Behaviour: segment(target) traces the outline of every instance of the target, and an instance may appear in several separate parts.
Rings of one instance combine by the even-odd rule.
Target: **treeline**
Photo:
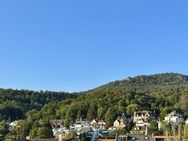
[[[85,119],[91,120],[95,118],[104,119],[110,127],[119,114],[125,113],[129,118],[133,113],[134,111],[141,110],[150,110],[155,112],[161,119],[172,110],[176,110],[185,115],[185,118],[188,114],[188,108],[186,107],[188,100],[185,101],[187,97],[188,93],[188,77],[184,75],[173,73],[167,73],[165,74],[161,74],[145,76],[140,76],[126,79],[122,81],[116,81],[100,87],[96,89],[85,92],[80,94],[78,98],[71,100],[66,100],[57,104],[52,103],[45,105],[39,113],[42,113],[46,115],[44,118],[48,119],[52,119],[52,114],[55,119],[64,119],[64,125],[68,126],[70,122],[80,118],[81,117]],[[52,111],[53,107],[55,107],[56,111]]]
[[[57,103],[52,102],[44,106],[38,113],[40,118],[46,121],[53,119],[61,119],[64,121],[64,125],[68,126],[70,122],[80,118],[91,120],[95,118],[101,119],[105,119],[109,127],[113,122],[117,116],[123,113],[130,117],[134,111],[141,110],[151,110],[155,112],[162,120],[166,114],[173,110],[176,110],[182,113],[186,116],[188,115],[187,107],[186,106],[188,102],[186,101],[188,93],[188,77],[184,75],[172,73],[168,73],[166,74],[162,74],[146,76],[140,76],[133,78],[129,78],[122,81],[116,81],[100,87],[96,89],[81,93],[79,95],[76,99],[65,100],[61,102]]]
[[[39,91],[22,90],[4,89],[0,89],[0,121],[5,120],[10,122],[15,120],[17,119],[21,119],[25,118],[25,113],[33,109],[39,110],[46,104],[50,102],[58,102],[67,99],[76,97],[76,94],[71,94],[63,92],[59,92],[43,91]]]

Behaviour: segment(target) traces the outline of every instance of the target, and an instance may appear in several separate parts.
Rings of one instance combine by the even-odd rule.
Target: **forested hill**
[[[111,82],[105,85],[99,87],[95,89],[86,92],[89,93],[100,91],[115,91],[113,90],[131,91],[143,93],[149,93],[153,91],[160,90],[168,86],[174,86],[187,85],[188,83],[188,76],[186,75],[181,74],[177,73],[161,73],[163,74],[146,75],[142,75],[134,77],[129,77],[123,80]]]
[[[47,115],[45,119],[58,118],[67,119],[66,121],[74,120],[78,117],[83,116],[81,117],[91,119],[96,117],[101,118],[105,118],[106,113],[110,109],[116,109],[117,114],[123,112],[129,115],[135,110],[140,110],[145,109],[158,111],[158,113],[162,112],[164,108],[168,108],[168,111],[174,109],[180,109],[179,101],[181,96],[188,93],[188,76],[176,73],[162,73],[164,74],[148,75],[143,75],[135,77],[129,77],[123,80],[119,81],[115,81],[99,87],[95,89],[80,93],[74,94],[64,92],[36,91],[22,90],[4,89],[0,89],[0,120],[8,120],[12,121],[16,119],[24,118],[27,112],[33,109],[38,110]],[[72,109],[74,113],[70,117],[66,114],[70,114]],[[52,111],[52,113],[46,113],[48,111]],[[70,99],[72,100],[65,100]]]
[[[154,111],[163,120],[165,115],[174,110],[181,112],[185,117],[188,117],[188,76],[180,74],[174,73],[163,73],[165,74],[148,75],[144,75],[131,78],[131,77],[124,80],[112,82],[92,90],[86,91],[87,92],[78,93],[77,95],[65,93],[47,92],[39,92],[20,90],[22,91],[14,90],[8,90],[0,89],[0,121],[5,120],[11,121],[25,117],[24,124],[23,128],[27,125],[28,129],[23,136],[24,137],[29,135],[32,137],[37,137],[34,133],[43,127],[51,131],[49,124],[49,120],[58,119],[64,120],[63,121],[64,126],[67,126],[73,121],[80,118],[91,120],[95,118],[102,119],[106,120],[107,126],[111,126],[118,116],[122,115],[124,112],[126,116],[131,117],[134,111],[143,110],[147,110]],[[9,134],[15,136],[13,133]],[[66,99],[68,98],[74,98],[72,99]],[[4,125],[4,122],[1,123]],[[4,136],[7,134],[3,134]]]
[[[77,96],[74,94],[72,94],[64,92],[58,92],[44,91],[40,91],[22,90],[4,89],[0,89],[0,120],[10,120],[10,121],[21,118],[24,118],[26,112],[32,109],[40,110],[44,105],[50,102],[59,102],[66,99],[74,98]]]
[[[115,119],[115,118],[122,113],[124,113],[128,116],[131,116],[134,111],[139,110],[147,110],[156,111],[160,116],[162,118],[169,112],[173,110],[177,110],[187,116],[188,112],[185,112],[185,107],[186,102],[181,100],[187,99],[183,97],[188,95],[188,76],[176,73],[162,73],[164,74],[148,75],[144,75],[131,78],[131,77],[124,80],[112,82],[92,90],[87,91],[79,95],[76,99],[69,101],[62,102],[57,109],[58,112],[56,116],[62,119],[65,119],[65,124],[67,124],[71,121],[81,116],[90,120],[94,118],[105,119],[110,126]]]

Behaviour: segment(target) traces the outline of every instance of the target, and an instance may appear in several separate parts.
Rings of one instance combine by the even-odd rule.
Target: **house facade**
[[[185,122],[183,116],[175,111],[172,112],[165,116],[164,121],[169,122],[167,123],[172,123],[177,124],[184,123]]]
[[[92,128],[93,127],[97,127],[98,125],[98,121],[95,119],[93,119],[91,123]]]
[[[106,122],[103,120],[98,120],[98,127],[101,129],[105,129],[106,127]]]
[[[63,120],[50,120],[50,124],[52,128],[61,128],[62,126]]]
[[[63,135],[67,133],[68,132],[70,131],[68,130],[64,127],[63,127],[62,123],[63,125],[63,120],[50,120],[50,124],[52,128],[53,135],[54,135],[57,139],[59,135]]]
[[[154,114],[150,111],[136,111],[138,112],[134,112],[133,121],[136,125],[136,127],[142,127],[146,126],[150,124],[152,120],[156,119],[155,118]]]
[[[123,112],[122,116],[117,118],[113,124],[114,127],[117,128],[122,128],[126,127],[127,121],[126,117]]]
[[[77,120],[74,124],[74,129],[76,132],[85,133],[90,131],[91,130],[89,122],[86,120]]]
[[[101,129],[106,129],[106,122],[103,120],[92,119],[94,120],[91,122],[92,127],[97,127]]]

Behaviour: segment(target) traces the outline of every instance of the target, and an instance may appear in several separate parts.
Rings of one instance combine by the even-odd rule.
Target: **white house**
[[[125,118],[124,112],[120,118],[119,116],[113,124],[114,127],[117,128],[122,128],[126,127],[127,121],[126,116]]]
[[[173,123],[177,124],[184,123],[185,122],[183,116],[175,111],[174,111],[169,114],[165,116],[164,121],[168,122],[169,123]]]
[[[155,119],[155,117],[151,111],[136,111],[138,112],[134,112],[133,122],[136,124],[136,127],[143,127],[149,125],[151,121]]]
[[[117,128],[120,126],[120,123],[118,119],[116,119],[113,124],[114,127]]]

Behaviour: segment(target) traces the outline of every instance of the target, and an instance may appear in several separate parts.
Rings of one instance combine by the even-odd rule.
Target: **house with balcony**
[[[148,125],[154,120],[155,120],[155,114],[150,111],[136,111],[135,113],[134,111],[133,120],[134,124],[135,122],[136,127],[144,127]]]

